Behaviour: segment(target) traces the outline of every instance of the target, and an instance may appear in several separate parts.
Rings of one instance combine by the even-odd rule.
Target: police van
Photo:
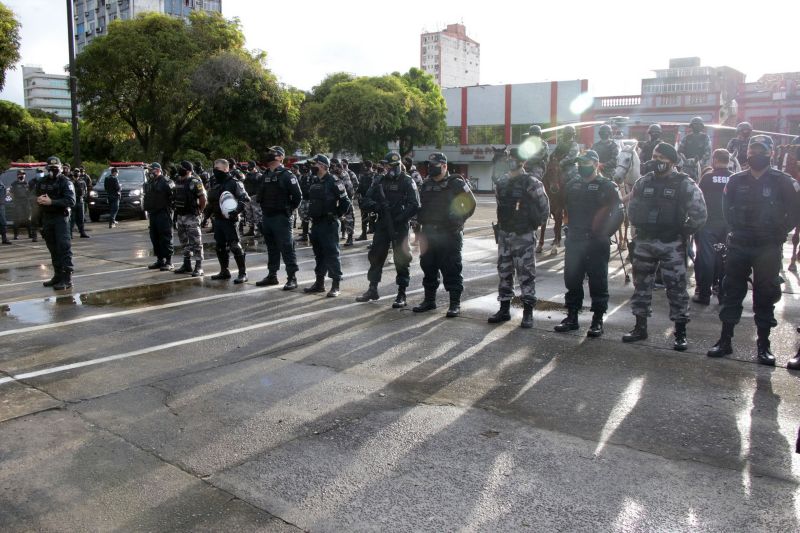
[[[119,215],[126,214],[136,216],[143,220],[147,218],[144,208],[144,187],[147,177],[146,163],[140,162],[111,162],[109,167],[103,171],[89,195],[89,217],[92,222],[99,221],[101,214],[110,214],[110,207],[107,193],[105,189],[105,181],[115,167],[118,171],[118,179],[121,189],[120,194]]]
[[[9,168],[0,175],[0,181],[5,186],[6,190],[5,206],[6,212],[6,218],[10,221],[14,212],[14,208],[13,204],[14,200],[10,192],[11,186],[17,179],[18,170],[23,170],[26,175],[26,180],[29,184],[36,176],[37,172],[46,172],[46,162],[33,162],[31,163],[11,163]]]

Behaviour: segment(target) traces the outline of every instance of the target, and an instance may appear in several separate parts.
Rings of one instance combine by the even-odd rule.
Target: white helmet
[[[223,215],[226,219],[230,217],[230,213],[236,210],[238,206],[238,202],[234,197],[229,191],[226,191],[221,194],[219,201],[220,205],[220,209]]]

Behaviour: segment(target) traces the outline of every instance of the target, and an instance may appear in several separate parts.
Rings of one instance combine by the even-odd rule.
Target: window
[[[494,126],[468,126],[468,144],[500,144],[504,142],[504,126],[500,125]]]
[[[704,94],[692,94],[689,99],[689,103],[692,104],[705,104],[707,99],[706,95]]]
[[[455,127],[449,127],[445,128],[443,143],[445,145],[456,145],[460,144],[460,139],[461,129],[459,125]]]
[[[679,101],[678,96],[676,95],[666,95],[662,96],[660,101],[660,105],[665,106],[669,106],[678,105]]]

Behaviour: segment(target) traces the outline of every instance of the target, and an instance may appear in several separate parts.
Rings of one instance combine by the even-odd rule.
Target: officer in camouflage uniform
[[[258,237],[262,234],[261,229],[262,218],[261,205],[257,202],[250,202],[245,205],[245,209],[244,213],[247,224],[249,224],[249,230],[242,236],[253,236]],[[255,161],[248,161],[247,172],[245,175],[244,182],[245,190],[252,199],[255,196],[259,189],[262,175],[259,172]]]
[[[569,125],[564,127],[551,157],[559,163],[561,170],[565,173],[567,180],[577,177],[574,170],[576,160],[580,150],[578,144],[575,140],[576,134],[576,130],[573,126]]]
[[[192,277],[199,277],[203,275],[202,264],[204,257],[201,228],[201,214],[207,205],[207,195],[201,179],[194,174],[194,166],[188,161],[182,161],[179,165],[174,197],[175,211],[175,222],[179,240],[184,249],[183,265],[174,271],[178,274],[191,273]],[[193,271],[190,263],[193,256],[195,260],[195,266]]]
[[[569,216],[569,229],[567,233],[564,278],[566,288],[565,305],[567,309],[567,317],[553,329],[559,333],[578,329],[578,314],[582,306],[584,297],[583,282],[588,276],[593,318],[586,336],[599,337],[603,332],[603,317],[608,307],[608,264],[610,256],[610,238],[620,226],[624,217],[624,209],[618,188],[614,182],[598,173],[599,157],[594,151],[589,150],[577,158],[579,176],[566,184],[566,209]]]
[[[537,240],[536,230],[547,221],[549,214],[549,201],[541,181],[532,175],[527,173],[524,166],[527,158],[520,154],[520,149],[515,148],[510,150],[507,158],[508,172],[496,181],[497,215],[499,223],[495,227],[498,246],[498,257],[497,266],[499,278],[498,299],[500,306],[498,312],[488,318],[488,323],[498,323],[510,320],[510,304],[514,294],[514,280],[515,272],[519,283],[523,307],[522,328],[530,328],[534,325],[532,313],[536,302],[535,281],[536,270],[535,251]]]
[[[456,317],[460,316],[460,300],[463,290],[462,263],[463,231],[464,223],[475,212],[476,200],[466,180],[460,175],[447,173],[447,157],[442,153],[432,153],[428,160],[428,179],[424,181],[420,194],[421,207],[418,213],[418,220],[421,225],[420,246],[421,250],[420,265],[424,273],[423,284],[425,295],[423,302],[412,309],[418,313],[436,309],[436,292],[440,282],[439,273],[441,272],[445,290],[449,291],[450,303],[446,317]]]
[[[729,141],[727,145],[727,151],[737,159],[742,169],[746,169],[748,155],[747,152],[750,138],[753,130],[752,125],[748,122],[742,122],[737,125],[736,131],[738,136]]]
[[[309,189],[312,178],[308,164],[301,166],[301,174],[299,180],[298,179],[302,195],[302,199],[298,209],[298,215],[301,221],[301,234],[297,240],[301,242],[308,242],[309,236],[310,219],[308,211],[309,201]]]
[[[539,125],[534,124],[530,126],[528,134],[519,147],[519,153],[526,158],[525,165],[525,171],[532,175],[539,180],[542,179],[546,171],[550,156],[547,142],[542,139],[542,131]]]
[[[647,338],[647,319],[651,312],[652,292],[656,268],[660,265],[670,308],[670,318],[675,324],[675,338],[673,349],[680,351],[687,350],[686,325],[688,321],[689,297],[687,290],[687,239],[706,222],[707,212],[704,198],[701,191],[688,175],[677,172],[674,167],[679,161],[678,154],[672,145],[661,143],[655,147],[653,158],[655,170],[640,178],[634,185],[629,205],[629,218],[636,231],[632,270],[635,290],[631,302],[632,312],[636,318],[636,324],[633,330],[622,338],[623,342],[634,342]]]
[[[268,151],[266,161],[267,168],[262,178],[255,200],[260,206],[263,214],[262,225],[267,250],[268,268],[267,276],[255,284],[259,286],[273,286],[279,283],[277,274],[282,256],[287,274],[287,281],[283,289],[290,290],[297,288],[296,273],[298,269],[292,233],[291,216],[302,200],[302,194],[297,177],[282,164],[285,156],[285,150],[279,146],[273,146]]]
[[[742,303],[748,292],[748,278],[752,278],[752,294],[754,317],[757,328],[757,357],[759,363],[774,367],[775,359],[770,350],[770,330],[778,325],[774,316],[774,305],[781,299],[780,274],[783,258],[782,247],[790,230],[800,224],[800,184],[787,174],[770,167],[771,158],[774,154],[773,140],[767,135],[754,135],[750,139],[747,155],[748,169],[731,176],[723,193],[723,213],[729,229],[728,245],[719,316],[722,323],[721,338],[707,354],[711,357],[721,357],[732,353],[731,341],[735,325],[739,322],[743,308]]]
[[[362,172],[359,178],[359,184],[356,191],[359,204],[362,230],[360,236],[355,240],[360,241],[367,240],[367,236],[371,229],[373,224],[371,220],[369,211],[364,207],[363,203],[369,190],[373,183],[375,176],[373,169],[373,164],[371,160],[367,160],[362,163]]]
[[[705,132],[705,126],[701,117],[695,117],[690,122],[691,133],[687,134],[681,141],[678,151],[687,161],[692,160],[698,162],[701,170],[709,166],[711,162],[712,148],[710,138]],[[693,180],[697,181],[700,177],[699,175],[695,176],[689,173]],[[688,168],[683,170],[689,170]]]
[[[331,160],[331,172],[344,186],[351,203],[348,211],[341,216],[341,234],[342,238],[346,239],[344,246],[353,246],[355,222],[354,211],[352,204],[353,199],[355,196],[355,188],[349,173],[344,168],[342,164],[339,160],[335,158]]]
[[[356,301],[363,302],[380,299],[377,288],[381,280],[383,268],[390,249],[393,253],[396,272],[397,295],[392,307],[401,308],[406,306],[406,289],[410,282],[410,272],[409,268],[412,258],[409,242],[409,222],[420,206],[419,194],[414,179],[403,171],[400,155],[391,151],[386,157],[389,168],[388,174],[375,179],[361,203],[362,209],[369,213],[377,214],[376,230],[368,256],[370,266],[368,274],[369,288],[364,294],[356,298]]]
[[[640,171],[642,175],[647,173],[644,169],[644,164],[652,159],[653,151],[655,147],[661,142],[662,130],[660,124],[651,124],[648,128],[647,132],[649,139],[646,141],[638,143],[637,147],[639,151],[640,165]]]
[[[603,176],[613,180],[615,171],[617,167],[617,161],[619,153],[619,147],[615,141],[611,139],[612,133],[612,128],[607,123],[599,127],[598,135],[601,139],[594,143],[591,149],[598,155],[600,162],[600,171]]]

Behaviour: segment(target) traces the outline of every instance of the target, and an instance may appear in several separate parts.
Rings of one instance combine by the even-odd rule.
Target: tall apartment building
[[[108,24],[113,20],[120,19],[125,20],[133,18],[142,12],[159,12],[186,19],[193,10],[202,10],[212,12],[221,12],[221,6],[222,0],[72,0],[74,20],[76,53],[78,53],[97,36],[105,34]]]
[[[29,66],[23,66],[24,103],[27,109],[38,109],[56,114],[60,117],[67,120],[71,120],[71,105],[68,75],[46,74],[41,67]]]
[[[433,75],[439,85],[443,88],[473,86],[479,84],[480,66],[480,44],[466,36],[466,27],[461,24],[450,24],[442,31],[421,34],[421,44],[420,61],[421,69]]]

